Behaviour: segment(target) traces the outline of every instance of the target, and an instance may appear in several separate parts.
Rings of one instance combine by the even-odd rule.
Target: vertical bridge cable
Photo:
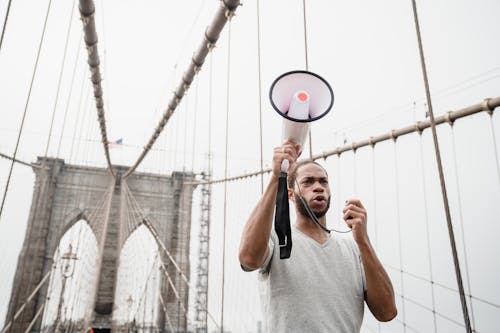
[[[396,210],[396,217],[398,233],[399,262],[400,270],[400,278],[401,276],[400,288],[402,296],[401,302],[402,306],[402,314],[403,329],[405,333],[407,331],[405,299],[403,271],[403,261],[402,244],[401,237],[402,239],[401,224],[400,201],[400,192],[399,171],[397,157],[397,141],[395,138],[393,141],[394,163],[395,189],[396,205],[395,203]]]
[[[30,100],[32,89],[38,66],[38,64],[44,39],[49,15],[51,6],[52,0],[50,0],[47,9],[44,23],[42,33],[39,44],[35,63],[31,79],[27,97],[23,114],[13,155],[12,160],[9,171],[5,188],[0,209],[0,220],[2,215],[2,214],[10,182],[14,165],[18,150],[21,137]]]
[[[304,42],[305,62],[305,66],[307,71],[309,70],[308,61],[308,51],[307,34],[307,30],[306,9],[306,5],[305,0],[302,1],[303,5],[303,22],[304,38]],[[309,139],[309,158],[312,159],[312,129],[310,128],[308,133]]]
[[[240,4],[240,0],[223,0],[209,27],[205,31],[203,40],[197,51],[192,58],[188,68],[184,74],[181,81],[175,91],[165,111],[152,136],[139,157],[134,164],[124,173],[123,178],[128,177],[139,165],[148,153],[154,144],[170,118],[173,114],[192,82],[195,75],[201,68],[208,53],[217,41],[221,32],[228,20],[228,16],[232,15]]]
[[[49,129],[49,133],[44,156],[46,159],[48,151],[52,137],[52,132],[56,111],[59,98],[60,90],[66,59],[67,52],[71,30],[73,16],[75,4],[76,0],[73,0],[72,8],[71,9],[66,37],[65,45],[63,54],[63,58],[61,64],[56,92],[55,100],[53,108],[51,120]],[[73,75],[72,81],[74,78],[74,72]],[[77,53],[79,53],[79,47]]]
[[[435,295],[433,277],[433,271],[432,267],[430,237],[429,227],[428,204],[426,183],[424,165],[424,158],[422,136],[422,131],[419,131],[419,157],[421,165],[422,179],[423,198],[424,204],[425,224],[427,240],[426,242],[427,246],[428,258],[429,268],[430,288],[431,290],[432,310],[434,332],[437,333],[437,324],[435,300]]]
[[[498,148],[496,142],[496,134],[493,119],[493,111],[494,107],[491,107],[490,104],[491,99],[485,99],[483,103],[485,106],[490,117],[490,123],[491,131],[493,139],[493,146],[496,164],[496,168],[498,177],[498,179],[497,179],[500,185],[500,167],[499,158],[498,153],[499,155]]]
[[[420,57],[422,71],[424,82],[429,114],[431,122],[431,127],[435,151],[437,165],[438,167],[442,196],[445,210],[449,236],[455,269],[456,276],[460,297],[465,325],[468,333],[472,332],[465,295],[458,257],[450,210],[448,200],[446,187],[443,170],[438,140],[437,136],[436,127],[433,111],[429,85],[425,61],[418,17],[416,5],[416,1],[412,0],[412,4]]]
[[[262,118],[262,96],[261,91],[262,87],[261,76],[261,51],[260,28],[260,0],[256,0],[257,8],[257,43],[258,55],[257,60],[258,58],[258,88],[259,110],[259,127],[260,149],[260,170],[263,171],[263,141]],[[261,195],[264,190],[264,175],[262,172],[260,179],[261,191]]]
[[[88,53],[88,62],[91,73],[91,78],[94,88],[94,95],[96,102],[97,113],[100,126],[103,146],[108,168],[111,174],[115,176],[110,159],[109,148],[109,144],[107,136],[104,108],[103,95],[101,84],[102,81],[99,67],[100,63],[97,44],[98,40],[96,31],[94,15],[95,15],[95,7],[92,0],[79,0],[79,6],[84,32],[84,38]]]
[[[59,159],[61,146],[66,126],[66,121],[70,103],[74,85],[74,81],[76,76],[76,72],[80,53],[81,45],[82,40],[80,39],[73,68],[73,71],[70,85],[67,99],[64,113],[61,127],[61,131],[59,139],[56,157]],[[79,98],[78,107],[81,108],[81,99],[84,92],[82,91]],[[84,81],[82,84],[82,90],[83,90],[85,81],[86,83],[86,79],[84,76]]]
[[[228,173],[228,146],[229,140],[228,136],[229,128],[229,108],[230,76],[231,44],[231,22],[229,22],[228,33],[227,67],[226,88],[226,109],[225,144],[225,165],[224,174],[227,179]],[[227,214],[227,183],[229,182],[224,182],[224,203],[223,207],[224,211],[223,216],[223,239],[222,244],[223,248],[222,259],[222,281],[221,304],[221,328],[220,332],[224,333],[224,307],[225,285],[225,278],[226,236]]]
[[[461,237],[462,244],[463,248],[463,256],[466,276],[466,280],[467,286],[469,292],[469,296],[471,316],[471,324],[473,327],[475,326],[474,309],[472,302],[472,293],[470,279],[470,273],[468,261],[465,233],[463,215],[462,201],[461,190],[461,183],[459,177],[459,173],[457,157],[456,144],[454,124],[453,122],[450,122],[450,127],[452,139],[452,156],[453,156],[455,180],[457,188],[457,200],[458,210],[459,224],[463,237]],[[496,142],[493,140],[494,144]]]
[[[3,45],[3,40],[5,32],[8,19],[11,5],[12,0],[9,0],[7,7],[6,13],[5,16],[4,22],[0,39],[0,50],[1,52],[2,43]]]

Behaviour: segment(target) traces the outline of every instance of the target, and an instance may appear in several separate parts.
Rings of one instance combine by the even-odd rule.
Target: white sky
[[[307,34],[309,70],[318,73],[331,83],[335,96],[334,109],[322,120],[312,125],[314,154],[333,149],[344,140],[365,139],[425,118],[425,98],[412,13],[411,1],[348,1],[309,0],[307,4]],[[179,1],[97,0],[96,17],[108,136],[111,141],[123,137],[124,147],[111,149],[111,158],[114,164],[132,165],[149,139],[185,69],[218,5],[219,1]],[[72,2],[68,0],[53,0],[45,38],[34,83],[18,155],[21,160],[32,161],[45,153],[51,117],[55,109],[55,122],[48,156],[59,156],[69,163],[105,166],[93,101],[89,93],[88,65],[81,40],[82,30],[77,4],[71,20],[71,31],[58,101],[56,96]],[[435,114],[439,114],[481,102],[483,98],[500,96],[500,2],[495,0],[464,1],[442,0],[417,0]],[[260,169],[257,21],[255,1],[244,1],[231,24],[229,86],[229,176]],[[18,0],[13,2],[0,55],[0,152],[12,155],[27,96],[48,1]],[[268,89],[275,77],[287,71],[305,68],[302,0],[282,0],[260,2],[261,52],[261,71],[264,165],[269,166],[272,148],[281,142],[281,120],[271,108],[268,98]],[[139,170],[167,173],[174,169],[201,170],[205,168],[208,143],[209,79],[210,55],[202,70]],[[18,254],[23,239],[34,179],[32,170],[16,164],[0,226],[0,253],[7,253],[0,260],[0,300],[0,323],[3,319]],[[228,49],[228,30],[226,26],[213,53],[212,146],[214,157],[214,177],[224,177],[225,132]],[[3,194],[10,163],[2,158],[0,162],[0,188]],[[0,0],[0,14],[2,25],[8,0]],[[67,109],[66,128],[61,127]],[[74,85],[71,90],[72,74],[75,67]],[[471,138],[481,133],[470,131]]]

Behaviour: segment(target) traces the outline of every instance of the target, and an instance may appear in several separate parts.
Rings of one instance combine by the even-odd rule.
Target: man
[[[362,321],[365,300],[373,315],[380,321],[388,321],[394,318],[397,313],[391,281],[377,257],[370,243],[366,229],[367,217],[365,209],[359,200],[351,199],[346,201],[343,218],[352,231],[353,240],[335,237],[326,231],[326,213],[329,208],[331,195],[326,170],[315,162],[295,163],[300,153],[300,146],[288,140],[280,147],[274,149],[272,174],[271,179],[259,202],[251,214],[244,229],[240,246],[239,259],[243,269],[247,271],[259,269],[259,278],[261,290],[261,300],[269,332],[359,332]],[[281,163],[285,158],[290,162],[289,183],[289,198],[296,206],[296,222],[292,231],[293,247],[290,259],[281,259],[278,239],[272,228],[277,189]],[[313,222],[300,198],[301,195],[322,227]]]

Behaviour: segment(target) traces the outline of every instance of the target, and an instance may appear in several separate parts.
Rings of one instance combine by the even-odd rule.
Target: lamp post
[[[126,301],[128,306],[127,324],[127,332],[129,332],[132,330],[130,329],[131,323],[131,311],[133,303],[133,299],[131,295],[129,295]]]
[[[56,320],[55,319],[56,325],[54,331],[58,333],[60,332],[61,320],[61,315],[62,309],[64,302],[64,294],[66,286],[67,279],[73,275],[75,265],[71,265],[71,262],[78,259],[75,253],[72,252],[72,246],[73,245],[69,244],[67,252],[62,255],[61,259],[62,265],[61,264],[62,285],[60,294]]]

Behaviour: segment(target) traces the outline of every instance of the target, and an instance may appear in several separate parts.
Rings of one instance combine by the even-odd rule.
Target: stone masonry
[[[89,327],[80,327],[84,330],[90,327],[105,331],[111,331],[116,277],[121,246],[129,235],[120,236],[123,223],[120,219],[121,192],[121,176],[128,167],[113,166],[116,176],[115,180],[106,169],[65,164],[63,159],[46,158],[38,158],[38,162],[43,168],[33,168],[36,176],[27,230],[23,246],[20,254],[6,319],[7,324],[13,317],[15,312],[22,306],[29,295],[51,269],[55,252],[64,233],[74,224],[82,219],[87,220],[98,204],[109,185],[115,183],[109,209],[101,216],[103,225],[107,225],[103,249],[101,270],[99,276],[92,318],[79,318],[78,323],[90,323]],[[186,184],[194,178],[192,173],[173,172],[170,176],[144,173],[134,173],[127,178],[127,184],[139,204],[147,214],[150,221],[164,244],[184,272],[189,278],[189,241],[191,217],[191,205],[194,186]],[[49,283],[45,283],[21,315],[14,321],[10,333],[24,332],[31,322],[40,306],[45,302]],[[183,314],[179,313],[177,300],[168,286],[163,285],[161,289],[166,292],[164,296],[169,317],[172,322],[179,323],[179,332],[185,331],[187,323]],[[188,289],[181,277],[165,259],[171,276],[184,304],[188,303]],[[157,326],[159,332],[166,330],[165,315],[162,314]],[[41,332],[41,318],[33,327],[31,332]],[[97,237],[99,232],[94,225],[90,225]]]

